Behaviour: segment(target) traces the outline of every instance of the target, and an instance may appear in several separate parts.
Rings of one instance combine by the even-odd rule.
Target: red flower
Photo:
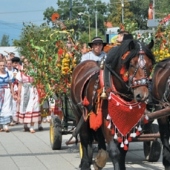
[[[58,19],[59,18],[59,14],[57,13],[53,13],[51,17],[51,20],[54,21]]]
[[[64,52],[64,50],[60,48],[59,50],[58,48],[58,55],[61,56]]]

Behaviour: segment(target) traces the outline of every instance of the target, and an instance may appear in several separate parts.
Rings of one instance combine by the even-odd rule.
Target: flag
[[[152,20],[153,18],[153,2],[151,1],[149,5],[148,12],[148,20]]]

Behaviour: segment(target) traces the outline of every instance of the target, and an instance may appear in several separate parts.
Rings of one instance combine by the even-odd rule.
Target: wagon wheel
[[[50,127],[50,141],[52,150],[59,150],[61,149],[62,141],[62,132],[61,121],[58,117],[58,116],[53,115],[51,118]]]
[[[160,140],[159,138],[154,141],[148,141],[143,143],[144,151],[145,159],[150,162],[157,162],[159,160],[161,152],[162,145]],[[158,125],[156,124],[151,124],[150,128],[148,132],[149,133],[158,133],[159,129]]]

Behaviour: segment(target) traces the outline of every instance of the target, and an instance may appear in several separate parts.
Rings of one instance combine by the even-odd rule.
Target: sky
[[[0,0],[0,39],[1,41],[2,37],[4,34],[9,36],[10,43],[12,46],[12,40],[14,39],[18,39],[22,29],[23,22],[27,24],[32,23],[38,25],[42,24],[44,22],[43,17],[43,13],[47,8],[52,6],[55,9],[57,9],[57,0]],[[104,2],[109,2],[109,0],[101,0]]]
[[[55,9],[57,9],[57,0],[0,0],[0,41],[4,34],[9,35],[9,37],[10,43],[13,39],[17,39],[19,36],[22,28],[23,22],[27,24],[31,23],[30,22],[35,24],[38,25],[43,23],[44,22],[43,17],[43,13],[47,8],[52,6]]]

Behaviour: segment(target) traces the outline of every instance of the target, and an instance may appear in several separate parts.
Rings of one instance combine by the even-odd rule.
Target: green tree
[[[123,20],[130,19],[134,18],[133,17],[133,12],[130,11],[129,6],[130,8],[130,3],[126,0],[124,0],[124,5],[122,8],[121,2],[120,0],[114,1],[116,0],[110,0],[110,10],[109,8],[110,13],[108,17],[108,21],[111,21],[114,27],[115,26],[120,26],[121,22],[122,24],[122,17],[123,19]]]
[[[170,7],[169,9],[170,0],[156,0],[155,3],[155,18],[162,18],[169,14],[170,14]]]
[[[9,40],[9,36],[4,34],[2,37],[1,41],[0,46],[10,46]]]
[[[130,2],[130,4],[129,8],[133,13],[133,19],[137,22],[138,26],[138,29],[146,29],[148,28],[147,25],[148,11],[150,0],[144,0],[142,1],[134,1]]]
[[[69,29],[73,29],[76,31],[89,33],[89,16],[90,18],[90,27],[91,29],[95,28],[96,24],[95,26],[96,21],[95,18],[96,10],[97,12],[97,20],[98,26],[97,28],[99,32],[101,32],[104,36],[105,32],[104,21],[106,20],[106,16],[108,9],[107,4],[100,1],[102,0],[73,0],[72,3],[72,7],[71,12],[72,14],[70,18],[70,5],[68,0],[63,0],[65,1],[58,0],[57,5],[58,5],[58,9],[47,8],[45,12],[44,13],[44,18],[49,24],[51,21],[50,14],[51,16],[54,11],[58,13],[59,13],[60,17],[59,19],[62,20],[67,27]],[[82,13],[81,14],[81,15],[78,14]]]

